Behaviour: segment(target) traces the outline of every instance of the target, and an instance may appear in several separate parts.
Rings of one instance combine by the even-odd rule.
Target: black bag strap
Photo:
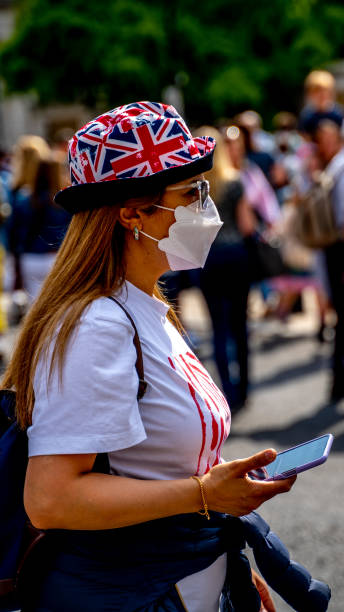
[[[116,303],[123,310],[130,322],[134,330],[134,336],[133,341],[136,349],[137,355],[135,366],[138,374],[139,382],[139,386],[138,390],[137,399],[141,399],[144,395],[147,387],[147,383],[144,379],[144,370],[143,363],[142,350],[140,341],[136,326],[131,316],[122,304],[117,300],[111,296],[108,296],[108,298]]]

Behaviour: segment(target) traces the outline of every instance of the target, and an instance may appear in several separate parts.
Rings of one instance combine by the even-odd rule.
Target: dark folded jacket
[[[206,568],[223,553],[228,552],[228,569],[221,600],[221,611],[226,612],[260,612],[260,597],[252,582],[250,565],[243,551],[247,545],[252,548],[259,570],[270,586],[297,612],[326,612],[330,596],[330,588],[323,583],[313,579],[305,568],[291,560],[285,546],[257,513],[238,518],[211,512],[211,520],[207,521],[197,514],[183,515],[158,520],[120,529],[88,532],[82,531],[53,531],[48,536],[53,551],[52,563],[40,589],[39,602],[33,609],[37,612],[49,609],[49,612],[102,612],[106,610],[133,612],[186,612],[174,584],[186,576]]]

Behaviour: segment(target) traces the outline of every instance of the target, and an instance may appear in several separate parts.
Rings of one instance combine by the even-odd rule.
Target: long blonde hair
[[[63,363],[68,343],[83,311],[92,301],[102,296],[108,296],[121,287],[125,279],[125,263],[124,259],[125,231],[118,221],[119,206],[106,206],[95,210],[77,213],[73,217],[52,269],[48,275],[39,295],[24,320],[12,358],[4,374],[1,387],[16,390],[16,408],[18,425],[25,430],[32,422],[32,413],[35,401],[33,383],[36,367],[41,354],[47,359],[49,348],[56,334],[56,337],[50,363],[49,377],[51,377],[54,366],[58,366],[60,380],[62,380]],[[178,327],[178,319],[171,308],[168,316]],[[157,284],[153,292],[158,298],[165,300]],[[136,205],[147,204],[147,197],[136,201]]]
[[[215,127],[204,125],[192,133],[196,135],[210,136],[216,140],[216,146],[214,154],[212,169],[206,173],[206,177],[210,184],[210,194],[215,203],[220,202],[227,183],[234,180],[238,177],[238,173],[232,165],[222,134]]]

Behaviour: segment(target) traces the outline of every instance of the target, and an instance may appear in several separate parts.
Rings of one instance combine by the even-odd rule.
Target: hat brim
[[[119,179],[101,182],[87,183],[77,185],[73,185],[60,191],[55,195],[54,200],[56,203],[72,214],[88,210],[99,208],[107,205],[111,206],[118,203],[125,207],[124,202],[129,199],[153,194],[163,189],[168,185],[177,183],[202,173],[208,171],[212,168],[215,145],[213,149],[197,159],[179,166],[175,166],[161,171],[149,176],[134,178]]]

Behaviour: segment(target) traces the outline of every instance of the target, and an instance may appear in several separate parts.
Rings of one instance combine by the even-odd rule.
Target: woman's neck
[[[139,244],[132,241],[126,248],[125,259],[126,264],[125,279],[130,282],[135,286],[152,297],[154,292],[154,287],[160,277],[169,269],[167,263],[162,262],[160,258],[154,259],[146,257],[144,251],[142,251]]]
[[[155,280],[140,277],[136,274],[131,274],[126,273],[125,278],[125,280],[130,282],[131,283],[136,287],[151,296],[153,296],[155,283],[156,283],[157,279],[153,279]]]

